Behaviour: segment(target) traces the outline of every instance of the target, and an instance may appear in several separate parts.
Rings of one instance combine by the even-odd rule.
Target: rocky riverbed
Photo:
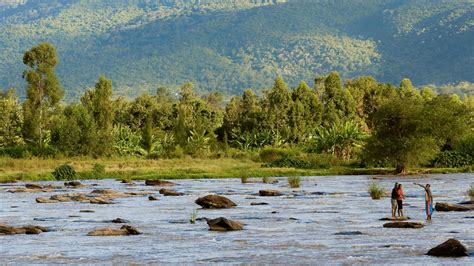
[[[464,193],[474,179],[472,174],[401,177],[343,176],[321,177],[303,177],[300,189],[289,189],[286,178],[275,178],[279,183],[264,184],[258,179],[250,179],[251,183],[241,184],[240,179],[184,180],[173,181],[177,185],[138,181],[128,184],[113,180],[91,180],[75,186],[66,186],[61,182],[38,182],[27,186],[23,183],[0,184],[0,224],[18,228],[30,225],[48,229],[37,234],[18,233],[0,236],[0,261],[18,263],[64,263],[87,264],[119,263],[244,263],[289,264],[293,263],[314,264],[336,263],[341,264],[390,264],[395,263],[418,264],[474,264],[474,211],[434,212],[432,222],[425,222],[423,191],[412,182],[432,184],[435,201],[455,204],[468,200]],[[397,180],[404,185],[406,196],[405,214],[411,217],[410,223],[422,223],[424,227],[408,228],[395,228],[383,227],[387,222],[379,219],[390,216],[390,198],[372,201],[367,192],[368,184],[374,180],[389,191]],[[424,255],[432,248],[452,238],[457,239],[467,247],[468,256],[460,258],[439,258]],[[194,201],[210,194],[222,195],[238,206],[204,209]],[[224,217],[235,222],[239,230],[226,232],[210,231],[209,219]],[[261,196],[261,190],[276,190],[275,196]],[[111,231],[116,236],[103,236]]]

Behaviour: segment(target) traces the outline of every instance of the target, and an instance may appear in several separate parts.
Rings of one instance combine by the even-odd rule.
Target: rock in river
[[[150,186],[173,186],[178,184],[169,181],[161,180],[157,179],[159,180],[147,180],[145,181],[145,185]]]
[[[395,222],[386,223],[382,226],[385,228],[423,228],[424,226],[424,224],[423,223],[413,222],[402,222],[399,221]]]
[[[219,218],[208,220],[207,223],[209,226],[209,230],[214,231],[232,231],[241,230],[243,229],[243,225],[241,222],[237,221],[230,220],[223,217],[219,217]]]
[[[23,234],[39,234],[43,232],[49,232],[49,229],[41,226],[35,226],[29,225],[21,227],[17,227],[9,226],[4,224],[0,224],[0,235],[4,235]]]
[[[120,229],[108,228],[102,228],[94,230],[88,233],[88,236],[119,236],[138,235],[142,233],[137,230],[137,229],[131,226],[127,225],[123,225]]]
[[[206,209],[215,209],[232,208],[236,206],[237,206],[234,202],[227,198],[222,196],[216,195],[211,195],[213,194],[203,197],[199,198],[194,202],[197,204]]]
[[[450,239],[445,242],[435,247],[428,251],[427,255],[433,256],[450,257],[457,257],[468,256],[466,247],[461,244],[458,240],[454,239]]]
[[[52,196],[48,198],[40,197],[35,199],[37,203],[47,203],[70,202],[78,202],[96,204],[113,204],[112,200],[118,198],[124,198],[138,196],[142,196],[152,194],[151,192],[121,192],[112,190],[102,189],[94,190],[89,193],[79,193],[57,194]]]
[[[159,193],[165,196],[181,196],[185,194],[183,193],[181,193],[171,189],[167,189],[163,188],[159,190]]]
[[[159,199],[153,196],[149,196],[148,198],[150,201],[154,201],[159,200]]]
[[[81,182],[77,181],[66,181],[68,182],[64,182],[64,186],[72,188],[75,188],[84,187],[84,186]]]
[[[268,189],[264,189],[266,190],[260,190],[259,193],[260,196],[279,196],[283,194],[280,191],[276,190]]]
[[[438,202],[435,205],[435,210],[441,212],[457,211],[460,212],[474,210],[474,205],[466,205],[454,204]]]

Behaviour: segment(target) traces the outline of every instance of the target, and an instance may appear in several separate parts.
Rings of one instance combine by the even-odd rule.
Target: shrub
[[[72,166],[66,163],[59,166],[54,170],[52,174],[55,179],[58,180],[74,180],[76,177],[76,172]]]
[[[271,178],[269,177],[264,176],[263,178],[262,176],[262,182],[266,184],[268,184],[272,182]]]
[[[300,187],[301,179],[300,177],[296,176],[292,177],[288,177],[288,183],[291,188],[298,188]]]
[[[261,166],[270,168],[274,167],[281,168],[287,168],[308,169],[312,169],[327,168],[330,166],[328,165],[322,165],[314,164],[310,162],[303,160],[299,159],[287,158],[283,158],[270,163],[264,164]]]
[[[248,173],[241,173],[241,183],[244,184],[248,183],[249,176]]]
[[[269,163],[285,158],[291,158],[299,156],[301,153],[301,151],[296,149],[286,148],[272,148],[269,147],[262,149],[259,154],[260,160],[265,163]]]
[[[468,197],[471,197],[469,198],[474,199],[474,186],[472,183],[469,189],[468,189],[466,193]]]
[[[376,183],[374,182],[372,182],[369,186],[369,192],[372,199],[376,200],[381,199],[385,192],[385,190]]]
[[[474,158],[470,155],[469,154],[458,151],[445,151],[440,153],[439,153],[435,159],[433,160],[432,165],[435,167],[441,167],[458,168],[466,166],[473,165],[474,163]]]
[[[106,172],[105,169],[105,165],[97,163],[95,163],[93,167],[92,172],[95,177],[102,177],[105,173]]]

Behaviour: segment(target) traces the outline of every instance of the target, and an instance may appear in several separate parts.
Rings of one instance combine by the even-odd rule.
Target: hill
[[[318,76],[337,69],[345,79],[358,75],[372,75],[382,81],[398,83],[403,77],[409,77],[416,85],[457,83],[463,81],[473,82],[474,72],[474,0],[313,0],[163,0],[159,1],[139,0],[49,0],[0,0],[0,88],[14,87],[23,88],[22,74],[22,56],[25,50],[41,41],[51,42],[57,47],[61,61],[57,70],[69,98],[75,97],[96,81],[99,74],[104,74],[113,80],[116,94],[135,96],[144,91],[153,91],[159,86],[173,87],[188,81],[195,82],[200,90],[215,90],[230,94],[236,94],[247,88],[261,89],[269,86],[276,75],[280,74],[292,84],[302,79],[309,81]]]

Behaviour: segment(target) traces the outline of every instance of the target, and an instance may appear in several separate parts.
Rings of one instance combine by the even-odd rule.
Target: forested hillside
[[[102,0],[98,1],[80,0],[26,0],[20,1],[0,0],[0,88],[18,87],[20,95],[24,89],[22,55],[28,48],[42,41],[48,41],[57,47],[61,61],[57,69],[68,99],[80,97],[85,88],[92,86],[101,73],[113,80],[117,94],[135,96],[145,91],[155,91],[158,86],[176,87],[186,82],[194,82],[201,91],[221,91],[230,95],[239,94],[246,88],[262,89],[280,73],[292,86],[301,80],[339,70],[344,79],[360,75],[372,75],[384,82],[397,82],[407,76],[417,85],[434,84],[438,85],[474,81],[474,31],[474,0],[313,0],[221,0],[217,1],[199,0]]]

